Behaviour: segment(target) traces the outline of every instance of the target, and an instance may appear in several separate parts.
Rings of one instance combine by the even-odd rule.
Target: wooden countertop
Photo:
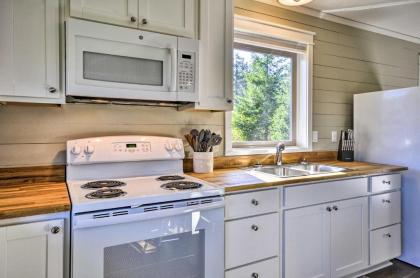
[[[225,192],[231,192],[263,188],[274,186],[289,186],[303,183],[339,179],[357,176],[363,176],[394,173],[401,172],[409,169],[405,167],[370,163],[358,162],[324,161],[323,160],[322,164],[337,166],[346,168],[347,170],[343,172],[296,177],[286,178],[281,178],[270,175],[238,168],[224,169],[217,169],[212,173],[205,174],[189,173],[188,174],[219,186],[224,187]]]
[[[49,166],[45,167],[6,168],[0,169],[0,219],[12,218],[69,211],[71,208],[71,204],[64,178],[64,167],[54,166]]]

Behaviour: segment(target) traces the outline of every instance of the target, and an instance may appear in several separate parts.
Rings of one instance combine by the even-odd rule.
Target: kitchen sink
[[[341,172],[347,169],[344,168],[327,165],[319,164],[297,164],[299,165],[295,165],[287,166],[291,169],[303,171],[306,171],[312,174],[323,173],[328,173]]]
[[[253,168],[252,171],[256,171],[273,175],[283,178],[304,176],[315,175],[320,174],[341,172],[347,169],[345,168],[337,167],[328,165],[320,164],[296,164],[292,165],[285,165],[277,166],[273,165],[265,166],[258,166]]]
[[[291,177],[305,176],[309,174],[305,171],[299,170],[284,166],[276,166],[272,165],[274,166],[261,166],[251,169],[254,171],[261,172],[273,175],[284,178]]]

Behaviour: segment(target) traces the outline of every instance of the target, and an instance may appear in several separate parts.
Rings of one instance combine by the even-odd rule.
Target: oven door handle
[[[177,79],[177,49],[175,48],[169,48],[169,50],[171,58],[171,80],[169,90],[170,92],[174,92],[176,91]]]
[[[147,212],[116,216],[112,216],[101,218],[94,218],[82,219],[83,215],[79,216],[81,217],[75,216],[73,219],[73,229],[80,229],[94,227],[111,225],[132,222],[150,220],[160,218],[168,217],[200,211],[205,211],[224,207],[224,201],[217,201],[217,202],[201,205],[163,210]]]

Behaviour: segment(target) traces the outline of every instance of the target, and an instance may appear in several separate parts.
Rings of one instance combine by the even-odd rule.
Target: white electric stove
[[[111,278],[115,277],[138,278],[179,278],[183,277],[222,278],[224,274],[224,208],[223,189],[183,173],[184,150],[182,140],[174,138],[142,136],[112,136],[67,141],[67,183],[72,203],[72,278]]]

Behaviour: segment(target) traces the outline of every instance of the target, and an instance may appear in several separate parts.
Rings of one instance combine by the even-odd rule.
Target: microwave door
[[[122,29],[120,38],[117,31],[112,38],[102,38],[100,34],[77,34],[69,35],[67,63],[67,95],[104,98],[172,101],[176,101],[176,77],[177,43],[176,37],[157,34],[148,38],[139,39],[138,31]],[[138,40],[130,41],[125,38],[127,35],[134,36]],[[114,25],[100,28],[116,28]]]

